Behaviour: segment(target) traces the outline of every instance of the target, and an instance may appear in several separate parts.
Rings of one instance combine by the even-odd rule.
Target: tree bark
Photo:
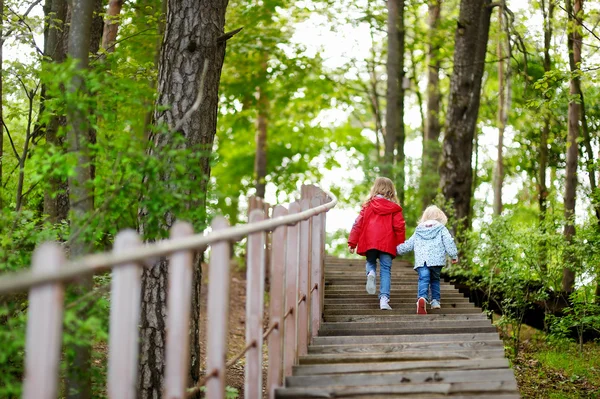
[[[54,63],[61,63],[65,60],[68,41],[69,24],[67,22],[68,5],[66,0],[47,0],[44,7],[47,24],[45,28],[44,54],[48,61]],[[55,223],[68,219],[69,205],[68,180],[50,176],[48,180],[49,186],[44,195],[44,211],[50,222]],[[49,118],[45,126],[40,127],[45,130],[46,143],[62,149],[65,145],[65,137],[58,135],[59,126],[66,126],[66,116],[53,113]],[[44,87],[42,86],[40,102],[40,115],[45,111],[45,103],[49,98]]]
[[[90,188],[91,180],[89,138],[90,126],[87,111],[75,104],[70,104],[67,108],[67,139],[69,151],[76,154],[77,159],[74,174],[68,178],[69,190],[69,204],[71,212],[71,234],[70,253],[72,258],[83,256],[91,250],[91,245],[84,232],[86,219],[93,210],[93,198]],[[71,15],[71,21],[68,39],[68,55],[78,60],[77,69],[83,69],[88,68],[93,14],[98,0],[81,0],[72,2]],[[89,370],[90,348],[86,345],[75,347],[75,358],[68,372],[67,393],[68,398],[86,399],[91,397],[91,386],[88,373],[84,371]],[[72,94],[85,89],[85,83],[81,76],[73,76],[68,89]],[[81,280],[81,290],[88,290],[91,286],[91,279]]]
[[[4,0],[0,0],[0,188],[2,188],[3,178],[3,152],[4,132],[3,109],[3,85],[2,87],[3,79],[3,58],[4,30]],[[1,194],[0,192],[0,209],[4,209],[3,198],[3,194],[4,190],[3,189]]]
[[[383,164],[381,169],[384,175],[394,180],[393,172],[394,156],[394,149],[398,133],[399,125],[399,120],[398,109],[400,89],[400,83],[398,79],[400,75],[400,48],[398,30],[399,8],[399,3],[403,0],[388,0],[387,3],[388,14],[387,21],[388,50],[386,68],[387,73],[386,114],[386,123],[384,139],[384,157]]]
[[[428,3],[428,24],[429,28],[428,35],[428,52],[427,56],[428,72],[427,99],[427,107],[426,126],[423,137],[423,149],[422,156],[420,190],[422,195],[422,201],[423,209],[432,203],[435,197],[439,183],[439,175],[437,172],[440,159],[440,146],[439,139],[441,130],[440,119],[440,114],[441,96],[439,82],[440,65],[439,52],[440,48],[438,34],[441,12],[441,0],[433,0]]]
[[[544,110],[544,120],[540,139],[539,156],[538,192],[538,202],[540,210],[540,220],[543,224],[546,215],[547,207],[548,188],[546,182],[546,176],[548,164],[548,142],[550,131],[550,115],[548,110]],[[546,9],[545,0],[541,0],[541,6],[544,24],[544,69],[545,73],[551,72],[552,66],[550,49],[553,31],[553,27],[552,22],[555,5],[553,0],[548,0],[548,8]]]
[[[171,129],[178,123],[181,127],[175,132],[150,134],[150,139],[153,143],[151,153],[158,152],[170,143],[174,134],[183,135],[187,148],[210,153],[216,132],[219,81],[225,53],[225,41],[220,38],[223,32],[227,0],[168,0],[166,28],[160,55],[158,83],[158,95],[154,117],[155,123],[167,126]],[[161,397],[164,374],[165,324],[167,293],[167,262],[163,260],[143,272],[139,371],[138,382],[139,398]],[[190,326],[191,364],[190,385],[200,380],[199,307],[196,302],[193,306],[192,322]],[[201,158],[200,165],[203,172],[202,176],[189,176],[197,181],[196,201],[188,206],[206,212],[206,193],[210,175],[210,159],[207,154]],[[197,110],[184,120],[185,115],[199,94],[202,69],[206,60],[208,67],[203,86],[203,100]],[[197,255],[194,280],[194,295],[199,302],[201,277],[200,258]],[[162,221],[161,229],[169,229],[178,216],[168,212]],[[146,210],[140,210],[140,229],[145,230],[144,217]],[[163,171],[160,178],[169,181],[169,171]],[[204,220],[199,220],[198,224],[204,224]]]
[[[398,23],[397,27],[398,45],[398,96],[397,111],[398,115],[396,137],[395,141],[396,147],[396,155],[395,159],[396,169],[396,184],[397,196],[401,204],[404,204],[405,190],[405,155],[404,151],[405,137],[404,112],[405,92],[404,84],[405,76],[404,66],[405,66],[404,58],[405,50],[405,27],[404,22],[405,0],[398,0]]]
[[[569,20],[569,25],[567,41],[570,69],[572,74],[570,82],[570,93],[571,99],[568,108],[568,130],[566,154],[566,167],[564,207],[565,225],[563,233],[566,241],[570,244],[575,234],[574,218],[575,214],[577,180],[578,148],[579,125],[581,118],[581,106],[579,102],[573,99],[580,93],[580,81],[577,75],[581,58],[581,39],[580,24],[577,17],[582,9],[583,0],[575,0],[574,4],[569,0],[565,0],[565,6]],[[565,267],[563,268],[562,289],[567,294],[573,291],[575,278],[573,254],[568,253],[565,262]]]
[[[109,3],[104,24],[102,39],[102,49],[107,52],[110,53],[114,52],[115,48],[115,44],[119,26],[118,17],[120,15],[124,0],[110,0]]]
[[[498,22],[499,34],[497,47],[498,65],[499,98],[498,101],[498,140],[496,165],[494,173],[494,197],[493,210],[494,214],[499,216],[502,212],[503,207],[502,196],[502,190],[504,177],[503,148],[504,135],[507,121],[506,96],[508,79],[505,76],[504,64],[503,37],[503,7],[498,7]]]
[[[471,195],[473,176],[473,171],[471,162],[474,136],[480,102],[482,78],[484,70],[491,15],[491,0],[461,0],[459,17],[455,35],[454,69],[451,79],[448,113],[446,119],[440,171],[440,186],[446,201],[452,202],[455,217],[460,226],[468,229],[470,225]]]

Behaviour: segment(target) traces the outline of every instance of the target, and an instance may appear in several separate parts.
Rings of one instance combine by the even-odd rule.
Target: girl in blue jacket
[[[413,235],[405,242],[397,246],[397,254],[401,255],[413,251],[415,255],[415,264],[414,269],[419,273],[417,301],[417,314],[427,314],[426,306],[429,289],[431,291],[431,309],[441,309],[440,275],[442,267],[446,264],[446,255],[452,258],[452,263],[458,263],[458,252],[454,240],[445,226],[447,218],[443,211],[436,206],[432,205],[426,208]]]

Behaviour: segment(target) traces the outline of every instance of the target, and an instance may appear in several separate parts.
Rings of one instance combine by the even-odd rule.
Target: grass
[[[583,352],[579,353],[578,345],[567,342],[555,342],[549,341],[541,334],[537,334],[529,339],[523,341],[518,356],[512,361],[522,398],[577,399],[600,399],[600,342],[585,344]]]

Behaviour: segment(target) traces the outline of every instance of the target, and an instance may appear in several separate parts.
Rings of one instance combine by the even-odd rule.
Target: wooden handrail
[[[252,233],[263,231],[271,231],[282,225],[292,225],[333,208],[338,202],[337,197],[329,192],[323,191],[331,200],[326,203],[307,210],[250,224],[238,225],[219,231],[179,238],[175,240],[171,239],[148,244],[125,253],[103,253],[90,255],[69,262],[58,270],[51,272],[46,271],[35,273],[29,270],[12,273],[0,278],[0,295],[24,291],[37,286],[52,283],[70,281],[82,276],[94,274],[106,271],[116,266],[137,263],[148,265],[154,264],[150,260],[184,250],[197,250],[205,248],[209,245],[224,241],[236,241]]]

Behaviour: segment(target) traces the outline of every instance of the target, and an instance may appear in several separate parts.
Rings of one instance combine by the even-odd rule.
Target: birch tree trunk
[[[154,143],[151,152],[158,152],[171,142],[173,134],[181,134],[185,140],[185,146],[209,154],[212,149],[216,130],[219,82],[225,53],[225,41],[223,32],[227,0],[168,0],[166,27],[160,54],[158,84],[158,95],[154,117],[157,124],[163,124],[171,129],[178,123],[182,126],[175,132],[150,134],[150,140]],[[161,260],[157,264],[143,272],[139,372],[138,380],[139,398],[161,397],[164,374],[165,325],[167,292],[167,265],[165,260]],[[201,276],[200,257],[196,256],[192,311],[192,321],[190,326],[191,366],[190,384],[196,383],[200,379],[199,316],[199,303]],[[196,201],[188,206],[205,211],[207,186],[210,175],[210,160],[208,155],[203,155],[200,161],[203,176],[189,176],[197,181]],[[202,70],[205,60],[208,66],[203,88],[203,100],[197,110],[184,117],[195,101],[199,93]],[[169,230],[178,215],[168,212],[163,218],[161,228]],[[140,210],[140,224],[143,231],[146,227],[144,223],[145,210]],[[169,181],[169,171],[161,171],[161,180]]]
[[[548,110],[544,110],[544,118],[540,141],[539,154],[538,192],[538,202],[540,210],[540,220],[543,224],[546,215],[547,207],[548,188],[546,182],[547,178],[548,156],[548,142],[550,131],[550,115]],[[553,26],[552,22],[555,5],[553,0],[548,0],[548,6],[546,9],[546,0],[541,0],[541,5],[544,23],[544,70],[547,74],[552,68],[552,64],[550,54],[550,49],[553,31]]]
[[[460,224],[464,228],[470,228],[471,195],[473,176],[472,160],[473,141],[480,103],[482,78],[484,70],[491,15],[491,0],[461,0],[459,16],[455,36],[454,68],[451,80],[449,101],[442,152],[442,161],[440,167],[440,186],[446,200],[453,202],[454,214]]]
[[[494,173],[494,179],[493,183],[494,189],[494,198],[493,209],[494,215],[500,215],[503,209],[502,194],[502,190],[504,178],[503,144],[508,112],[507,105],[507,91],[511,89],[508,86],[508,80],[505,74],[505,65],[503,45],[503,16],[504,8],[502,6],[498,8],[498,27],[499,31],[497,47],[498,65],[499,98],[498,101],[498,134],[497,157]]]
[[[256,141],[256,151],[255,156],[254,169],[256,196],[264,199],[265,194],[267,167],[267,140],[268,118],[269,100],[268,95],[264,87],[258,87],[258,104],[255,143]],[[267,65],[266,58],[262,66],[263,79],[260,80],[266,84]]]
[[[581,60],[581,24],[576,17],[582,12],[583,0],[575,0],[574,4],[569,0],[565,0],[565,6],[569,19],[569,26],[567,32],[567,41],[570,69],[572,73],[570,84],[570,92],[571,100],[568,106],[568,129],[566,155],[566,167],[564,207],[565,225],[563,233],[566,241],[570,244],[575,234],[575,227],[574,222],[576,199],[578,154],[578,146],[579,128],[581,117],[581,104],[574,99],[580,92],[580,80],[577,74]],[[572,292],[574,288],[575,276],[573,254],[568,254],[565,260],[565,267],[563,268],[562,289],[567,294]]]
[[[440,148],[439,139],[441,130],[440,121],[440,111],[441,97],[439,83],[440,64],[439,53],[440,48],[438,34],[441,11],[441,0],[433,0],[428,3],[428,23],[429,27],[428,36],[428,53],[427,58],[428,72],[426,125],[423,137],[423,148],[421,170],[420,190],[422,197],[423,209],[432,203],[435,197],[439,181],[439,175],[437,171],[440,159]]]

